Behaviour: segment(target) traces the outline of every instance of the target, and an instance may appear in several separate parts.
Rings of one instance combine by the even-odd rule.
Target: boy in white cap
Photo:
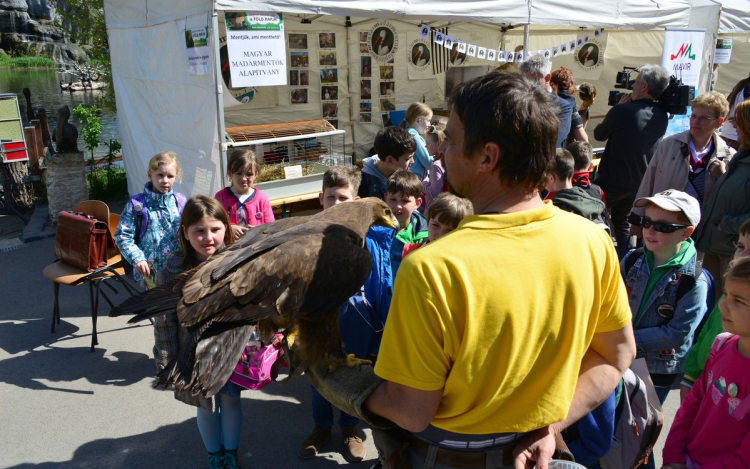
[[[642,219],[644,248],[630,251],[621,262],[621,270],[628,291],[638,356],[645,358],[660,401],[664,402],[672,386],[682,373],[683,365],[690,347],[694,331],[706,311],[707,281],[697,260],[693,241],[690,237],[700,220],[700,207],[696,199],[682,191],[670,189],[649,197],[639,198],[634,202],[634,207],[645,207],[645,215]]]

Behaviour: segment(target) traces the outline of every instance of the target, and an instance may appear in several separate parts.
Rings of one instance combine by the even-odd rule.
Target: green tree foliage
[[[83,126],[82,130],[83,134],[83,139],[86,147],[91,153],[91,161],[93,164],[94,158],[94,152],[102,143],[100,139],[102,131],[100,121],[98,114],[100,110],[95,104],[88,108],[84,107],[81,103],[72,110],[72,114],[80,121]]]
[[[112,80],[111,64],[103,0],[60,0],[60,4],[64,7],[57,10],[61,18],[57,25],[67,31],[70,39],[74,42],[87,47],[93,61],[97,64],[102,66],[104,70],[103,80],[108,83],[106,90],[97,100],[97,104],[112,111],[116,111],[115,96]]]

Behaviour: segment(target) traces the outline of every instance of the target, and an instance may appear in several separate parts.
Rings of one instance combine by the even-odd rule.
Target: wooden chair
[[[95,345],[98,345],[97,334],[97,323],[99,296],[103,297],[112,308],[113,304],[100,286],[105,285],[117,294],[119,292],[112,286],[105,280],[114,280],[120,282],[128,292],[132,295],[134,291],[123,276],[125,275],[122,257],[116,247],[108,256],[107,265],[93,272],[89,272],[70,265],[61,261],[56,261],[46,267],[42,273],[53,282],[54,290],[54,302],[51,332],[55,333],[55,323],[60,324],[59,295],[60,284],[73,287],[88,284],[93,329],[92,332],[91,349],[93,353]],[[99,220],[108,222],[109,235],[113,236],[119,222],[119,215],[110,213],[109,208],[104,202],[93,200],[79,202],[75,208],[75,212],[83,212],[92,215]]]

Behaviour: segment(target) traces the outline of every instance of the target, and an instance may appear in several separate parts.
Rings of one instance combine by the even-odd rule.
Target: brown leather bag
[[[109,251],[114,248],[114,242],[109,232],[106,222],[98,220],[89,214],[78,212],[63,211],[59,214],[55,242],[55,257],[63,262],[87,271],[94,271],[106,266]]]

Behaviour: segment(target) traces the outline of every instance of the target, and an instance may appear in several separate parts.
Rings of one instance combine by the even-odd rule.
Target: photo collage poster
[[[339,96],[338,60],[336,48],[337,44],[336,32],[320,32],[317,34],[318,46],[318,61],[320,73],[320,97],[322,105],[322,117],[327,120],[336,128],[338,128],[338,110]]]
[[[359,31],[359,38],[360,64],[360,104],[359,123],[372,123],[372,97],[373,93],[372,86],[372,59],[369,53],[368,46],[368,40],[369,32],[365,31]]]
[[[290,98],[291,104],[307,104],[309,99],[308,95],[308,91],[310,84],[310,58],[307,33],[288,33],[289,62],[290,66],[289,72]]]

